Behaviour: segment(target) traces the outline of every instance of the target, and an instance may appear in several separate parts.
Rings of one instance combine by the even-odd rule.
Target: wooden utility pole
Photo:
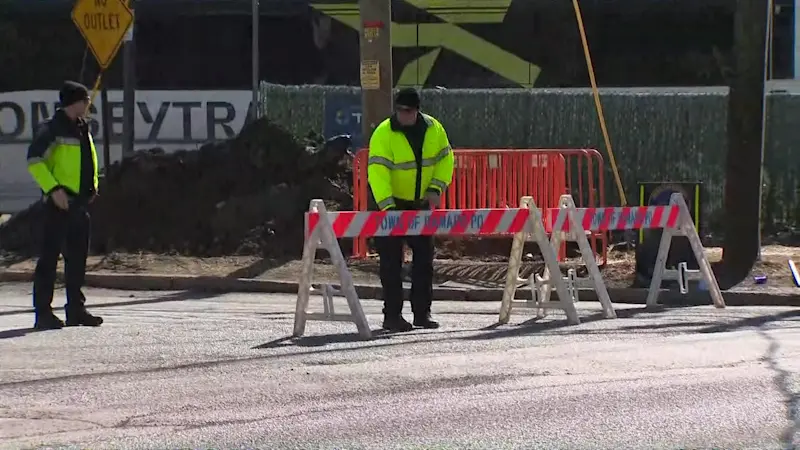
[[[131,157],[135,150],[135,131],[136,77],[137,70],[136,68],[135,13],[134,11],[134,20],[129,29],[124,39],[123,56],[123,116],[122,131],[123,135],[122,146],[122,158]],[[128,0],[128,6],[133,12],[134,8],[135,0]]]
[[[393,108],[392,90],[393,85],[391,37],[391,0],[360,0],[360,15],[361,23],[360,46],[360,78],[362,90],[362,123],[363,145],[367,146],[373,130],[382,121],[391,115]]]
[[[728,149],[724,198],[726,224],[723,257],[726,282],[735,283],[747,277],[757,259],[759,253],[761,173],[762,169],[762,123],[764,83],[765,46],[767,26],[767,2],[763,0],[737,0],[734,24],[733,71],[728,102]]]

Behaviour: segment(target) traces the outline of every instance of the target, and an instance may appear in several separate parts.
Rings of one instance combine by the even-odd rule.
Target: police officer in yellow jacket
[[[44,200],[43,237],[38,261],[36,266],[33,290],[33,301],[36,318],[34,328],[42,330],[59,329],[66,325],[51,311],[58,258],[64,248],[66,294],[67,302],[65,308],[67,326],[99,326],[103,322],[102,318],[89,314],[85,307],[85,298],[82,292],[84,283],[90,231],[90,219],[87,207],[97,195],[98,180],[96,151],[85,115],[88,109],[90,99],[88,89],[79,83],[66,81],[60,92],[60,107],[51,119],[42,124],[36,132],[27,154],[28,170],[43,192]]]
[[[395,99],[395,113],[376,127],[370,139],[368,166],[368,181],[375,201],[380,210],[415,210],[432,209],[440,204],[440,197],[452,181],[454,159],[447,135],[441,123],[431,116],[420,112],[420,96],[414,88],[400,90]],[[403,300],[402,271],[404,242],[408,243],[413,253],[411,301],[414,326],[426,328],[438,328],[439,324],[431,319],[434,247],[432,236],[410,236],[406,237],[382,237],[374,239],[380,258],[380,276],[384,298],[384,317],[383,328],[392,331],[409,331],[414,327],[402,317]]]

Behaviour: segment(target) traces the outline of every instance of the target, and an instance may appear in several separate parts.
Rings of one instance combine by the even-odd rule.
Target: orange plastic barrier
[[[531,195],[540,209],[557,208],[560,195],[572,194],[578,208],[605,206],[603,167],[603,158],[595,149],[567,149],[561,150],[539,149],[454,149],[455,167],[453,181],[443,197],[441,207],[449,209],[462,209],[518,207],[519,198]],[[353,164],[354,210],[367,211],[369,198],[367,176],[368,149],[362,149],[357,154]],[[365,238],[354,240],[353,258],[365,258],[368,250]],[[597,248],[598,238],[602,243],[603,264],[606,259],[607,233],[599,232],[591,235],[592,247]],[[562,246],[559,256],[563,260],[566,248]]]

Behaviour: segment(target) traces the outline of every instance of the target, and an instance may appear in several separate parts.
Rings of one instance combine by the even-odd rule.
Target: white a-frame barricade
[[[295,315],[294,336],[302,336],[307,320],[334,321],[353,321],[364,338],[372,336],[349,271],[338,243],[338,238],[370,237],[434,236],[493,236],[519,233],[535,224],[541,225],[541,217],[535,208],[500,208],[448,210],[402,211],[347,211],[327,212],[322,200],[313,200],[306,216],[306,234]],[[316,248],[321,245],[327,250],[338,272],[342,290],[337,290],[330,286],[323,286],[319,289],[312,289],[312,278]],[[333,295],[345,295],[349,306],[350,314],[334,314],[332,299]],[[322,293],[324,312],[312,314],[307,312],[311,293]],[[546,237],[542,232],[535,235],[540,237],[544,248],[548,248]],[[556,255],[548,254],[549,261],[557,267]],[[532,198],[526,198],[524,204],[533,205]],[[536,220],[531,220],[531,214],[535,214]]]
[[[306,232],[295,317],[294,336],[302,336],[307,320],[334,321],[353,321],[362,337],[371,338],[371,332],[337,239],[351,237],[433,235],[483,235],[514,234],[499,319],[500,323],[508,323],[513,306],[535,308],[539,317],[548,309],[562,309],[571,325],[580,323],[575,303],[579,300],[575,271],[568,271],[568,278],[562,275],[556,251],[563,241],[576,242],[589,274],[587,280],[596,292],[605,318],[615,318],[616,314],[595,259],[595,253],[587,238],[587,232],[649,228],[664,228],[647,301],[648,305],[656,305],[662,280],[679,280],[684,294],[689,280],[705,280],[715,306],[722,308],[725,304],[683,197],[673,193],[668,206],[605,208],[577,208],[571,196],[562,196],[558,207],[548,211],[548,224],[552,222],[552,234],[549,239],[541,211],[534,204],[532,197],[522,197],[520,208],[457,210],[379,212],[327,212],[322,200],[312,200],[306,219]],[[327,250],[338,273],[341,290],[325,285],[318,289],[311,288],[316,249],[320,246]],[[667,270],[665,265],[672,240],[676,236],[687,236],[700,267],[697,271],[687,270],[683,262],[677,270]],[[544,259],[544,275],[533,274],[527,281],[519,278],[524,243],[530,239],[537,243]],[[322,293],[324,313],[307,313],[311,293]],[[515,301],[517,285],[528,281],[532,291],[532,300]],[[344,295],[349,307],[349,314],[335,314],[333,304],[333,295]],[[559,301],[550,301],[553,288],[558,295]]]
[[[576,208],[572,197],[568,195],[561,196],[558,209],[550,210],[549,218],[555,217],[551,237],[548,242],[541,214],[529,197],[523,198],[523,204],[531,210],[530,218],[531,223],[527,230],[518,233],[514,236],[500,312],[499,323],[508,323],[514,305],[536,309],[537,318],[544,316],[547,309],[561,309],[565,311],[569,324],[576,324],[580,322],[575,306],[578,300],[579,282],[588,281],[596,292],[606,318],[616,318],[615,312],[595,258],[595,252],[588,242],[587,232],[598,231],[663,228],[663,233],[646,302],[648,306],[656,306],[662,280],[678,280],[683,294],[688,292],[688,280],[704,280],[716,308],[725,308],[725,303],[682,194],[671,195],[669,205],[632,208]],[[568,271],[568,277],[563,277],[556,256],[556,250],[563,241],[577,242],[589,275],[587,280],[577,280],[573,270]],[[687,236],[700,270],[687,270],[685,262],[680,264],[678,269],[665,269],[672,239],[677,236]],[[539,246],[545,262],[543,275],[533,274],[527,280],[519,278],[523,245],[530,235]],[[533,294],[531,300],[516,300],[515,295],[518,284],[528,282]],[[549,301],[553,287],[559,295],[559,302]]]
[[[325,321],[351,321],[355,323],[360,336],[367,339],[371,338],[372,334],[353,282],[351,274],[347,266],[324,204],[322,200],[311,200],[309,211],[317,221],[313,224],[306,223],[306,235],[302,257],[302,269],[298,288],[293,335],[297,337],[304,335],[306,321],[310,320]],[[328,251],[332,262],[337,270],[342,290],[338,290],[327,284],[318,289],[312,286],[312,280],[316,250],[320,245]],[[323,313],[307,313],[311,293],[321,293],[323,298]],[[335,314],[333,300],[333,295],[343,295],[346,299],[350,310],[349,314]]]
[[[563,277],[558,261],[556,249],[565,240],[577,242],[590,276],[591,283],[601,303],[605,318],[617,318],[595,259],[594,253],[578,220],[574,203],[570,195],[565,195],[560,198],[560,208],[566,214],[559,214],[554,230],[560,230],[566,220],[570,224],[569,232],[552,232],[552,238],[548,240],[541,213],[529,196],[522,199],[523,204],[531,210],[529,231],[518,233],[514,236],[509,262],[505,286],[502,299],[499,320],[502,325],[509,322],[513,306],[535,309],[537,317],[543,317],[548,309],[560,309],[564,311],[570,324],[579,324],[580,320],[575,304],[578,300],[578,293],[574,271],[570,271],[568,277]],[[543,276],[534,273],[526,280],[519,277],[523,245],[531,236],[538,245],[545,263]],[[531,291],[531,300],[515,300],[517,285],[528,281]],[[558,294],[559,301],[550,301],[553,286]]]
[[[683,294],[688,293],[688,280],[701,280],[705,282],[714,305],[718,308],[725,308],[725,303],[717,281],[707,257],[683,196],[679,193],[673,193],[670,198],[670,207],[677,208],[677,219],[674,225],[664,227],[646,302],[649,307],[657,304],[661,283],[665,280],[678,280]],[[666,264],[672,240],[675,236],[682,236],[688,239],[694,255],[699,266],[699,270],[686,270],[686,262],[680,263],[679,269],[666,269]],[[654,225],[649,228],[658,228]]]

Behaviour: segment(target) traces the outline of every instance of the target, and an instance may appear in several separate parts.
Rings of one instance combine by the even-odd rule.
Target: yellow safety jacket
[[[443,193],[452,181],[454,166],[454,156],[445,130],[441,123],[431,116],[420,113],[420,119],[415,127],[402,128],[393,117],[385,120],[376,127],[370,139],[368,165],[368,182],[378,206],[381,210],[397,208],[397,201],[412,202],[423,199],[426,192]]]
[[[63,188],[71,195],[89,198],[98,191],[98,169],[96,149],[91,135],[86,124],[80,126],[67,117],[63,110],[58,110],[54,116],[39,128],[28,150],[27,160],[29,172],[46,195],[56,188]]]

